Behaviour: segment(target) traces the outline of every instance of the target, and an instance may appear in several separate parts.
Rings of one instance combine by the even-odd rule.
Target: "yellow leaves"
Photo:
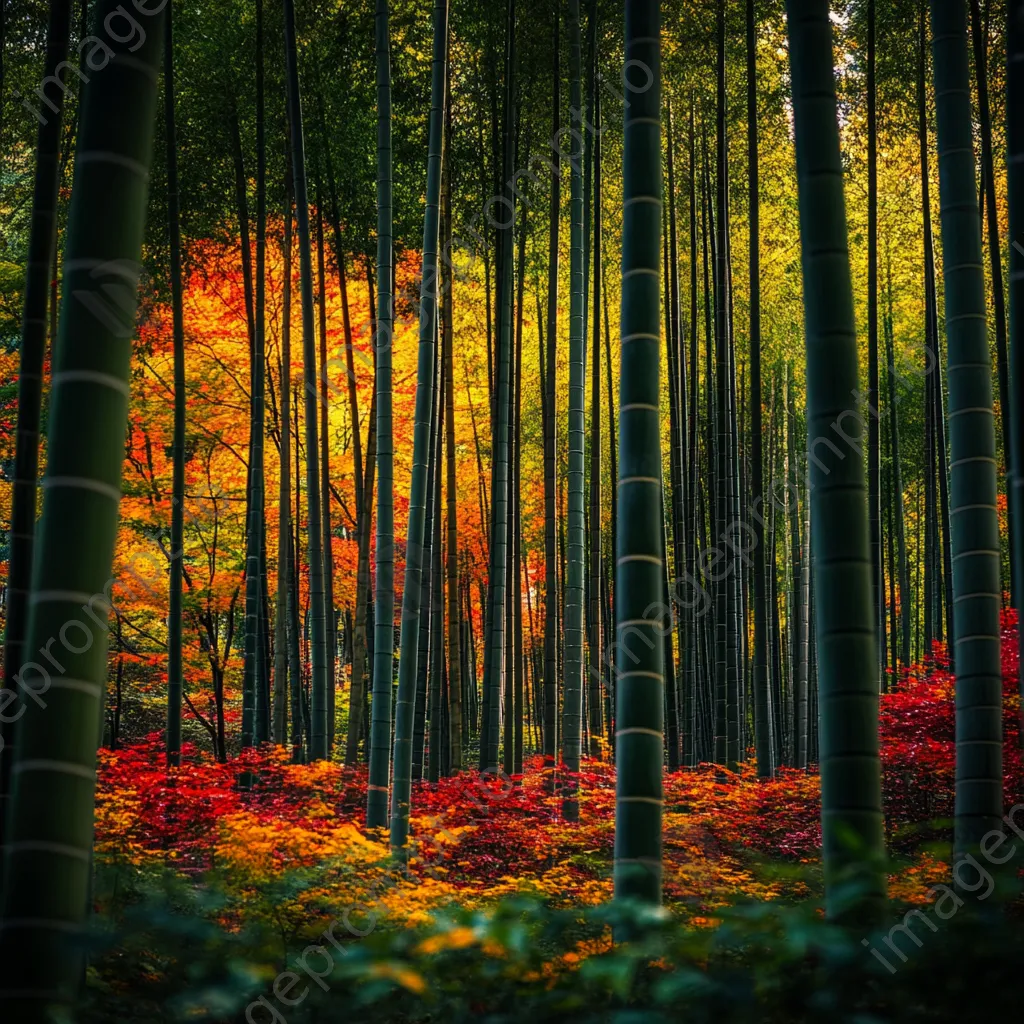
[[[385,961],[371,965],[368,972],[371,977],[391,980],[415,995],[424,995],[427,990],[426,982],[420,974],[403,964],[393,961]]]
[[[215,852],[218,862],[257,877],[266,877],[277,873],[285,866],[310,866],[326,861],[342,859],[350,866],[365,869],[384,860],[387,855],[386,847],[365,837],[352,822],[342,822],[324,831],[278,819],[268,824],[246,810],[223,817]]]
[[[556,976],[567,971],[577,970],[586,959],[611,951],[613,945],[610,929],[597,938],[578,940],[573,948],[546,962],[542,966],[543,976],[554,981]]]
[[[466,948],[476,943],[479,939],[473,929],[463,926],[457,926],[439,934],[431,936],[421,942],[415,949],[416,955],[429,955],[448,950],[457,950]]]
[[[457,845],[467,836],[477,831],[479,826],[475,824],[457,825],[445,823],[443,827],[438,827],[440,818],[430,815],[421,815],[411,814],[410,819],[410,827],[417,841],[414,849],[422,850],[428,861],[433,861],[433,851],[444,846],[453,847]],[[454,815],[454,809],[448,813]]]
[[[891,900],[913,904],[925,904],[930,902],[930,891],[933,886],[948,882],[949,874],[949,864],[935,858],[932,854],[925,852],[912,864],[889,877],[889,895]]]
[[[377,897],[376,910],[378,916],[402,922],[409,926],[427,925],[432,921],[434,912],[440,907],[455,901],[460,895],[459,891],[449,884],[438,879],[429,877],[421,879],[412,879],[389,888]]]
[[[336,763],[328,761],[316,761],[304,765],[288,764],[284,765],[282,770],[286,784],[308,787],[312,790],[325,791],[337,790],[344,777],[344,770],[342,766]],[[287,757],[287,754],[282,747],[282,757]]]

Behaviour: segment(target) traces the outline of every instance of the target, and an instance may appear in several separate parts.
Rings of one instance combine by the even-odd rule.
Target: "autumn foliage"
[[[363,828],[366,770],[327,762],[293,766],[282,748],[250,751],[222,765],[191,749],[181,770],[166,769],[159,734],[141,743],[101,755],[96,834],[97,854],[105,861],[133,868],[168,864],[187,874],[215,870],[241,889],[265,886],[288,872],[317,869],[323,874],[316,888],[297,897],[293,910],[356,901],[395,921],[416,922],[433,909],[452,902],[472,907],[525,891],[563,905],[600,903],[611,896],[610,867],[614,827],[614,766],[588,759],[581,774],[581,825],[560,821],[560,799],[546,792],[539,758],[529,761],[523,778],[480,779],[474,772],[414,787],[412,824],[416,841],[409,871],[396,882],[388,881],[386,837]],[[820,850],[818,775],[783,768],[773,780],[758,781],[751,764],[723,782],[713,765],[666,776],[665,850],[667,902],[694,918],[740,895],[761,898],[807,894],[806,876],[767,869],[785,863],[814,865]],[[925,879],[942,876],[943,862],[921,840],[942,838],[952,816],[954,757],[954,683],[939,649],[934,667],[908,672],[880,702],[886,819],[891,853],[908,857],[908,866],[894,870],[894,887],[910,900],[925,898]],[[1024,794],[1024,773],[1019,745],[1016,630],[1012,612],[1004,619],[1006,805]]]

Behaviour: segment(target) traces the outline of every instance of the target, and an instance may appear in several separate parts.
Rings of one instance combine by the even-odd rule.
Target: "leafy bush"
[[[1020,1016],[1016,981],[1024,956],[1024,933],[1016,910],[1016,879],[1005,879],[984,902],[946,888],[932,905],[890,905],[890,921],[878,932],[847,930],[824,921],[817,904],[758,903],[724,908],[709,927],[693,928],[664,912],[613,904],[567,911],[520,897],[485,910],[450,908],[419,928],[377,926],[366,908],[322,908],[323,916],[297,930],[274,923],[274,903],[318,884],[317,872],[289,876],[261,895],[264,905],[241,927],[221,927],[225,904],[212,887],[196,888],[175,875],[152,877],[121,895],[121,908],[96,934],[81,1021],[87,1024],[112,1021],[322,1024],[341,1021],[408,1022],[518,1021],[701,1022],[909,1022],[978,1020],[983,1012]],[[636,936],[632,941],[612,944],[612,934]]]

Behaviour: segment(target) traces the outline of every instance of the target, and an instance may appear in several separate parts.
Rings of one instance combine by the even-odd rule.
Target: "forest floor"
[[[599,904],[612,895],[611,868],[614,833],[614,766],[588,758],[579,777],[579,824],[562,819],[561,798],[548,794],[539,757],[530,758],[522,778],[483,781],[475,771],[412,788],[413,852],[407,871],[396,869],[387,854],[387,836],[364,828],[366,772],[331,762],[293,766],[282,748],[251,751],[223,766],[191,750],[183,767],[168,774],[159,735],[145,742],[101,753],[96,828],[96,857],[117,875],[167,869],[196,880],[215,880],[227,896],[219,916],[224,924],[240,924],[262,904],[286,934],[347,908],[353,922],[419,925],[447,904],[479,908],[516,893],[541,897],[561,906]],[[666,904],[696,925],[710,918],[716,908],[738,899],[798,898],[819,891],[819,780],[816,773],[783,768],[773,780],[758,780],[750,762],[733,776],[708,766],[665,774],[664,885]],[[945,877],[954,777],[954,708],[952,676],[941,662],[934,668],[909,672],[881,702],[881,741],[887,836],[891,858],[890,894],[908,902],[926,902],[928,887]],[[1006,806],[1024,798],[1024,775],[1019,740],[1016,631],[1009,617],[1004,624]],[[239,788],[238,777],[248,770],[256,780],[250,791]]]

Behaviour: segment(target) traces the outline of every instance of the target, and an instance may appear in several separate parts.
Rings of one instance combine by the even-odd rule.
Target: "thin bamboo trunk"
[[[425,508],[423,566],[420,579],[421,609],[418,631],[418,643],[412,762],[412,780],[419,780],[424,777],[429,693],[428,682],[431,659],[433,628],[432,588],[434,537],[434,488],[437,480],[433,462],[439,427],[439,405],[435,402],[431,418]],[[436,395],[438,388],[438,374],[443,370],[436,360],[432,375]]]
[[[292,404],[294,408],[293,433],[295,443],[294,478],[295,482],[294,535],[289,538],[290,551],[289,562],[290,571],[288,608],[289,628],[289,673],[291,681],[291,690],[290,694],[292,759],[294,763],[303,763],[305,750],[304,743],[309,744],[303,705],[304,677],[304,661],[302,652],[301,615],[299,604],[299,580],[301,573],[301,491],[299,413],[298,390],[297,385],[292,392]],[[291,275],[291,261],[289,256],[288,271]],[[290,323],[290,308],[288,315]]]
[[[698,348],[698,242],[696,200],[696,154],[694,98],[691,91],[689,117],[689,219],[690,241],[690,389],[688,435],[688,489],[689,512],[686,534],[686,584],[692,591],[690,615],[692,631],[687,651],[686,686],[684,701],[684,765],[694,767],[698,762],[697,721],[697,684],[700,670],[698,641],[703,631],[700,619],[705,618],[708,608],[707,595],[698,582],[695,572],[698,513],[697,505],[699,462],[697,419],[699,383]]]
[[[601,477],[602,465],[601,392],[601,294],[602,256],[600,243],[602,228],[601,204],[602,200],[600,114],[600,97],[594,103],[593,180],[593,284],[591,374],[591,419],[589,485],[589,575],[590,579],[589,600],[590,633],[589,640],[588,700],[590,755],[595,758],[601,756],[604,733],[602,693],[604,689],[602,605],[600,584],[603,560],[601,519],[602,515]]]
[[[1015,554],[1014,521],[1016,513],[1013,490],[1009,483],[1012,445],[1011,403],[1007,347],[1007,319],[1002,269],[1001,240],[995,188],[994,162],[987,61],[987,11],[984,25],[978,0],[970,0],[970,21],[982,151],[981,174],[987,235],[995,331],[1003,469],[1007,477],[1008,517],[1008,544],[1011,563]],[[1011,232],[1010,236],[1020,243],[1020,239]],[[1016,585],[1011,578],[1011,590]]]
[[[447,521],[447,620],[449,671],[450,760],[452,773],[458,773],[463,767],[463,693],[461,626],[459,599],[457,492],[454,387],[454,307],[452,261],[452,156],[451,66],[449,59],[446,70],[448,98],[445,107],[446,138],[445,143],[445,179],[442,186],[441,235],[441,283],[443,300],[442,321],[442,340],[445,384],[444,395],[445,404]]]
[[[445,665],[443,595],[442,506],[441,498],[444,419],[440,400],[445,388],[445,369],[438,344],[436,351],[437,374],[431,413],[435,426],[432,436],[434,446],[429,456],[428,473],[431,479],[430,498],[432,505],[430,518],[431,532],[429,551],[423,553],[430,561],[429,587],[423,589],[429,600],[430,643],[427,686],[429,731],[427,773],[427,781],[436,785],[443,771],[445,736],[443,719],[445,706],[443,678]],[[435,341],[440,340],[436,332]]]
[[[901,464],[893,330],[893,299],[891,265],[891,253],[887,250],[886,282],[887,312],[885,326],[886,351],[889,385],[889,423],[894,495],[894,505],[899,581],[899,600],[901,616],[901,650],[902,668],[909,668],[911,661],[911,601],[904,512],[904,490]]]
[[[289,613],[291,564],[291,366],[292,227],[293,219],[292,185],[290,167],[286,175],[283,241],[282,314],[280,368],[280,455],[278,509],[278,574],[276,603],[273,730],[274,742],[284,745],[287,741],[288,691],[289,666],[291,646],[296,638],[290,635]]]
[[[869,528],[872,563],[872,593],[879,639],[884,638],[884,586],[882,563],[880,489],[879,419],[877,413],[879,404],[878,361],[878,184],[877,161],[876,78],[876,0],[867,0],[868,35],[867,104],[868,136],[868,274],[867,289],[868,319],[868,391],[867,395],[868,459],[867,463]],[[880,689],[885,667],[884,643],[878,646]]]
[[[377,327],[374,342],[377,362],[375,383],[377,435],[377,512],[375,561],[374,642],[366,824],[380,829],[387,824],[391,749],[391,723],[394,665],[394,489],[393,470],[394,442],[392,430],[393,252],[391,86],[389,0],[377,0],[375,11],[375,52],[377,115]],[[418,592],[418,581],[409,576],[405,590]]]
[[[331,515],[330,443],[328,439],[329,425],[329,393],[327,345],[326,270],[325,264],[323,202],[318,180],[317,193],[317,253],[319,292],[319,369],[320,449],[319,456],[321,480],[320,487],[322,510],[322,531],[327,653],[326,662],[327,689],[326,698],[326,757],[330,758],[334,747],[337,676],[337,635],[333,577],[334,566]]]
[[[306,447],[307,535],[309,566],[311,673],[309,752],[311,760],[327,757],[327,719],[326,632],[321,521],[320,486],[318,467],[317,397],[312,264],[304,143],[295,33],[293,0],[284,0],[289,121],[291,126],[292,160],[295,190],[301,283]]]
[[[717,128],[716,219],[717,241],[715,254],[716,272],[715,292],[717,459],[716,488],[716,534],[728,535],[734,497],[733,488],[734,473],[730,416],[730,351],[728,267],[728,159],[726,125],[725,9],[724,0],[717,0]],[[738,707],[734,581],[731,573],[718,584],[716,620],[716,687],[719,706],[716,742],[716,762],[732,771],[737,771],[739,758]]]
[[[181,245],[175,104],[174,54],[172,12],[169,8],[165,17],[164,48],[164,102],[167,173],[167,207],[172,307],[174,383],[174,418],[172,452],[172,496],[170,553],[170,588],[168,612],[168,698],[166,743],[168,766],[179,766],[181,751],[181,708],[183,688],[182,655],[182,602],[184,535],[184,478],[186,407]],[[261,29],[262,3],[257,3],[257,18]]]
[[[557,357],[560,201],[560,174],[558,151],[554,154],[550,187],[547,301],[547,347],[545,353],[545,385],[546,427],[544,439],[545,567],[544,689],[544,727],[543,732],[545,785],[548,793],[555,791],[558,722],[557,663],[559,608],[558,602],[556,480],[557,426]],[[552,6],[553,29],[552,122],[553,135],[559,131],[560,109],[560,65],[559,10],[557,5]]]
[[[585,351],[584,296],[585,289],[583,203],[579,134],[574,132],[570,146],[571,180],[570,225],[570,290],[567,501],[565,602],[564,609],[565,655],[562,758],[567,775],[563,788],[562,814],[570,823],[579,819],[576,776],[580,769],[583,702],[584,516]],[[579,0],[569,0],[570,109],[580,110],[581,106],[581,73]]]
[[[796,415],[794,390],[791,386],[787,414],[787,440],[790,471],[786,482],[791,482],[790,519],[792,582],[791,618],[789,625],[792,636],[792,664],[791,669],[793,713],[792,742],[793,749],[792,766],[805,769],[807,765],[806,676],[806,639],[803,631],[806,627],[803,610],[804,576],[809,569],[803,554],[805,540],[801,539],[801,512],[799,502],[799,482],[800,472],[796,454]]]
[[[506,26],[506,70],[503,157],[503,195],[506,219],[500,229],[497,314],[499,319],[495,377],[493,449],[491,479],[491,516],[484,680],[484,699],[486,715],[481,743],[480,767],[484,773],[498,774],[500,707],[505,646],[508,640],[505,629],[505,606],[508,600],[507,557],[509,518],[509,401],[512,337],[512,258],[515,206],[511,191],[514,162],[514,121],[516,29],[515,0],[508,0]]]
[[[1019,628],[1024,619],[1024,243],[1011,245],[1009,261],[1011,384],[1013,506],[1020,512],[1013,518],[1015,595],[1018,618],[1019,690],[1021,697],[1020,743],[1024,747],[1024,629]],[[1007,0],[1007,145],[1009,233],[1013,240],[1024,239],[1024,0]]]
[[[425,507],[430,429],[435,404],[434,369],[436,354],[439,273],[438,256],[442,150],[446,94],[449,0],[435,0],[432,13],[433,31],[431,89],[426,202],[424,221],[419,334],[412,477],[410,490],[405,579],[403,590],[401,647],[394,741],[394,774],[391,807],[390,841],[392,852],[403,859],[406,855],[410,813],[413,724],[422,577],[424,558]],[[438,414],[438,443],[435,452],[434,546],[433,571],[436,575],[432,612],[438,617],[433,641],[443,648],[442,612],[440,607],[441,577],[440,544],[440,469],[439,462],[441,418]],[[434,666],[440,666],[443,649],[434,657]],[[435,763],[436,751],[430,750],[430,760]]]

